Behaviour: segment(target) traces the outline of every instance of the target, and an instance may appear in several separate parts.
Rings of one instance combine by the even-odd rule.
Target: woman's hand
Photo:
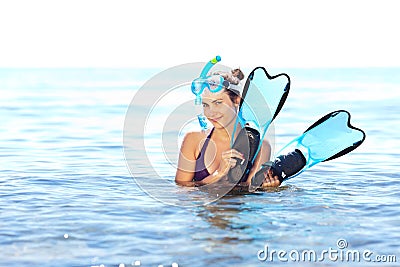
[[[237,159],[244,160],[244,156],[241,153],[234,149],[229,149],[231,150],[223,151],[221,159],[220,164],[217,170],[213,173],[201,181],[197,182],[196,183],[197,186],[203,186],[201,185],[211,184],[227,178],[227,172],[228,174],[230,168],[234,167],[237,163]]]
[[[281,184],[277,175],[275,175],[271,169],[268,169],[267,173],[263,175],[265,176],[265,178],[262,185],[262,188],[273,187],[277,187]]]
[[[233,168],[237,163],[238,162],[237,159],[244,161],[244,155],[238,151],[234,149],[229,149],[231,150],[224,151],[222,154],[222,156],[219,168],[217,170],[220,175],[225,176],[229,171],[229,169]]]

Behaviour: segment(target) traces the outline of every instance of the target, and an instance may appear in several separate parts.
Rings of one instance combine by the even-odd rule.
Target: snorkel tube
[[[212,76],[207,76],[208,73],[213,66],[217,63],[221,61],[221,57],[220,56],[216,56],[207,63],[204,67],[199,77],[192,81],[191,88],[192,93],[196,95],[195,104],[195,108],[198,114],[197,116],[199,121],[200,126],[203,131],[207,129],[207,124],[205,116],[203,114],[202,99],[201,95],[206,88],[210,89],[210,87],[207,81],[207,79],[211,77]],[[216,92],[222,89],[222,85],[217,85],[219,86],[215,89],[210,91]]]
[[[217,55],[217,56],[210,60],[203,69],[200,75],[200,78],[206,78],[207,76],[207,74],[213,66],[217,63],[221,61],[221,57]]]

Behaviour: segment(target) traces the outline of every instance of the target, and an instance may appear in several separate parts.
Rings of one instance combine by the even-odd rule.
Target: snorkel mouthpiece
[[[202,98],[199,94],[197,97],[196,95],[195,104],[196,105],[201,105],[202,103]]]
[[[198,112],[198,117],[199,123],[203,131],[207,129],[207,124],[205,116],[203,115],[202,108],[202,99],[201,95],[206,87],[210,89],[206,82],[205,81],[206,79],[211,77],[212,76],[207,76],[208,73],[213,66],[217,63],[221,61],[221,57],[217,55],[217,56],[210,60],[203,68],[199,77],[192,81],[191,88],[192,93],[196,95],[195,104],[196,107],[201,107],[201,111]],[[220,91],[219,87],[218,88]]]

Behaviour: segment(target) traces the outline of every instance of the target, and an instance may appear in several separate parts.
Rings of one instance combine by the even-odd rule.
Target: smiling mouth
[[[222,118],[223,117],[217,117],[219,118],[215,118],[209,119],[212,121],[216,122]]]

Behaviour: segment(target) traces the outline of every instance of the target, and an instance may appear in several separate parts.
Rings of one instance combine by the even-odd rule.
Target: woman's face
[[[212,123],[215,128],[225,128],[235,122],[237,114],[237,110],[238,104],[232,102],[229,96],[224,89],[219,92],[215,93],[210,92],[209,90],[205,90],[202,97],[204,113],[208,120]]]

